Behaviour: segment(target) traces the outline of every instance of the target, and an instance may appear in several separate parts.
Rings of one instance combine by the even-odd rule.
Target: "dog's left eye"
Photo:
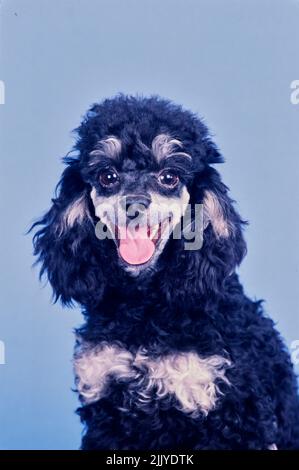
[[[172,188],[174,188],[179,182],[179,176],[171,170],[163,170],[158,176],[158,180],[159,184],[165,187]]]
[[[119,176],[115,170],[113,169],[106,169],[101,172],[99,176],[99,180],[102,186],[106,187],[110,187],[114,186],[119,183]]]

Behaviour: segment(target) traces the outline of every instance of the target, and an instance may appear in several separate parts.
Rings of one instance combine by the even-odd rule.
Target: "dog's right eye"
[[[105,187],[110,187],[114,186],[118,184],[120,180],[119,176],[116,171],[117,170],[111,169],[108,169],[104,170],[100,173],[99,178],[100,184]]]

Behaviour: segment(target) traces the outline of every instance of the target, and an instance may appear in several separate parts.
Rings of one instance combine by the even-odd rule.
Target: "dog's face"
[[[131,140],[128,146],[121,137],[109,136],[98,141],[95,147],[89,154],[88,160],[83,172],[87,181],[91,187],[90,196],[94,207],[95,213],[99,220],[96,231],[98,239],[112,238],[116,244],[120,265],[132,274],[137,274],[148,267],[153,267],[166,244],[174,229],[178,226],[190,200],[188,185],[192,177],[192,156],[184,151],[183,143],[178,139],[163,133],[156,135],[149,146],[137,138]]]
[[[123,282],[127,272],[142,283],[145,277],[139,274],[164,276],[161,286],[172,291],[172,297],[187,291],[216,290],[240,261],[246,250],[241,231],[242,221],[234,209],[218,173],[211,165],[222,162],[222,158],[209,136],[207,128],[195,115],[169,102],[156,97],[144,98],[120,96],[92,107],[77,130],[79,138],[75,147],[76,156],[66,158],[67,165],[58,187],[58,194],[49,212],[36,224],[43,226],[35,235],[35,251],[42,263],[42,272],[46,272],[56,295],[65,303],[73,299],[88,306],[98,303],[107,285]],[[184,224],[185,220],[196,236],[201,229],[203,233],[203,245],[197,243],[186,253],[183,239],[187,237]],[[196,224],[196,208],[199,204],[202,208],[202,219]]]

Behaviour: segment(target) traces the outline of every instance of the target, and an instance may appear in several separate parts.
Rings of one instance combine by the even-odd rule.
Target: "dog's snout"
[[[140,195],[130,195],[126,196],[122,199],[121,204],[123,208],[126,212],[128,218],[134,218],[138,215],[141,214],[146,211],[146,210],[149,206],[151,202],[151,199],[149,195],[144,195],[138,194]]]

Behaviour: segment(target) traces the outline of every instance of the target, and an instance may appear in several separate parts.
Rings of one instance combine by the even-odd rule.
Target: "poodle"
[[[253,301],[245,295],[236,271],[246,252],[243,230],[246,223],[241,219],[215,166],[224,161],[201,118],[182,107],[159,97],[128,96],[121,94],[91,106],[76,131],[77,139],[74,148],[63,160],[66,165],[49,211],[34,224],[34,253],[53,289],[54,297],[65,305],[80,304],[85,322],[76,332],[74,359],[75,382],[80,401],[79,413],[84,429],[81,448],[85,450],[202,450],[236,450],[299,449],[299,404],[296,379],[287,349],[272,321],[263,311],[262,301]]]

